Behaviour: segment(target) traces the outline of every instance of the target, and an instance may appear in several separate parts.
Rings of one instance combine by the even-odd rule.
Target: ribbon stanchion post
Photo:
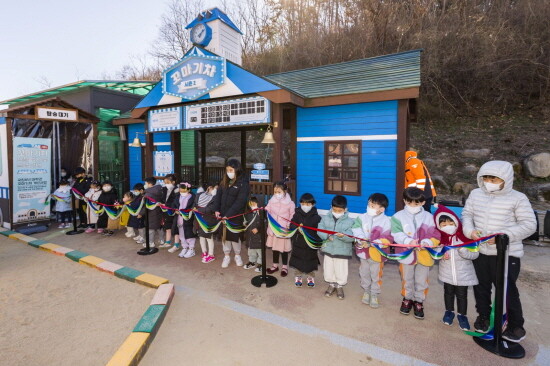
[[[518,343],[508,342],[502,338],[502,323],[504,307],[505,286],[507,285],[507,269],[506,262],[508,259],[507,252],[510,238],[506,235],[498,235],[496,239],[497,255],[495,293],[494,308],[494,335],[493,339],[486,340],[481,337],[473,337],[474,341],[485,350],[506,358],[519,359],[525,357],[525,349]]]
[[[80,234],[84,232],[84,230],[80,230],[77,228],[76,215],[76,210],[75,197],[72,193],[71,196],[71,205],[72,211],[71,209],[72,215],[73,229],[67,232],[66,231],[66,235],[73,235]]]
[[[154,247],[152,248],[150,247],[149,228],[149,210],[146,206],[145,213],[145,241],[146,247],[142,249],[137,252],[138,255],[149,255],[154,254],[158,252],[158,248]],[[147,200],[147,196],[142,199]]]
[[[265,218],[265,214],[264,210],[259,210],[260,226],[261,243],[262,265],[262,274],[254,277],[251,280],[252,285],[256,287],[261,287],[264,283],[268,288],[276,285],[278,281],[274,276],[267,275],[266,270],[266,241]]]

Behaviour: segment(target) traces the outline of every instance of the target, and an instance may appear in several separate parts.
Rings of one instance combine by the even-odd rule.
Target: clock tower
[[[193,44],[203,47],[207,50],[225,58],[230,61],[238,65],[242,65],[242,48],[241,43],[242,33],[224,12],[216,7],[199,13],[196,19],[186,26],[186,29],[190,29],[190,37]]]

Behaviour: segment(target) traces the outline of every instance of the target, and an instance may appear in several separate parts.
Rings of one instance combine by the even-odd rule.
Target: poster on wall
[[[166,108],[154,110],[149,111],[148,119],[149,125],[149,131],[152,132],[180,130],[182,129],[182,107],[174,107],[170,108]]]
[[[168,174],[174,174],[174,151],[154,151],[154,175],[158,177],[160,176],[164,176]]]
[[[185,129],[193,129],[255,124],[261,124],[270,123],[270,101],[262,97],[251,97],[196,105],[185,106]]]
[[[45,203],[47,198],[51,191],[51,140],[40,138],[14,137],[13,142],[13,223],[30,223],[45,220],[49,220],[50,214],[50,205]]]

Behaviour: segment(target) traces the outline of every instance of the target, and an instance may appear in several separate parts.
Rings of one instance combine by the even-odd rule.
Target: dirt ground
[[[527,339],[522,343],[527,353],[526,358],[519,361],[504,360],[481,349],[455,325],[449,327],[440,323],[444,310],[442,284],[437,282],[437,266],[430,273],[430,292],[425,304],[426,319],[418,320],[413,317],[400,315],[398,311],[401,299],[398,266],[390,264],[385,266],[380,309],[372,309],[360,303],[362,291],[359,285],[358,262],[354,260],[350,262],[349,284],[345,288],[346,297],[343,301],[323,296],[325,285],[322,280],[322,271],[318,272],[317,287],[313,289],[298,289],[293,286],[293,277],[279,278],[278,285],[270,289],[253,287],[249,281],[257,273],[234,266],[233,261],[228,269],[221,269],[221,245],[216,244],[217,261],[202,265],[199,256],[188,259],[181,259],[163,249],[158,253],[150,256],[140,256],[135,253],[141,247],[119,233],[109,238],[92,234],[80,234],[78,238],[67,236],[56,229],[34,236],[93,254],[120,264],[168,278],[176,287],[176,295],[166,318],[152,345],[143,360],[141,365],[180,365],[184,361],[189,364],[220,365],[255,365],[266,362],[307,365],[357,365],[386,363],[397,365],[550,365],[550,328],[547,324],[550,319],[550,268],[547,263],[550,248],[526,246],[526,255],[523,259],[519,283],[526,321]],[[472,324],[475,318],[473,292],[469,292],[469,317]]]
[[[0,236],[0,364],[12,366],[45,365],[105,365],[130,333],[148,306],[154,294],[152,289],[126,281],[55,255],[39,250],[19,241]]]

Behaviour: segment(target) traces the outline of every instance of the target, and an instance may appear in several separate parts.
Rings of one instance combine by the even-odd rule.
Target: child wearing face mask
[[[59,224],[58,228],[69,228],[71,225],[71,209],[72,211],[71,202],[71,195],[69,183],[65,180],[60,180],[58,188],[54,191],[54,195],[57,196],[55,207]]]
[[[163,200],[162,201],[165,206],[172,207],[174,206],[173,200],[174,200],[177,193],[176,185],[177,177],[173,174],[169,174],[164,177],[164,187],[162,187]],[[163,212],[162,217],[162,229],[164,229],[165,234],[165,238],[164,242],[159,245],[159,248],[170,248],[172,245],[172,228],[175,217],[174,215],[170,216],[168,212]]]
[[[336,291],[338,299],[343,300],[344,296],[343,287],[347,284],[348,276],[348,263],[353,253],[353,243],[354,239],[347,235],[353,236],[352,228],[354,220],[348,217],[347,208],[347,200],[344,196],[338,195],[333,198],[331,205],[331,209],[321,220],[318,227],[320,229],[337,232],[337,234],[327,234],[322,232],[318,232],[318,236],[324,241],[321,250],[324,255],[323,268],[324,280],[330,284],[325,293],[325,297],[331,297]]]
[[[470,330],[470,327],[467,316],[467,298],[468,286],[473,286],[478,284],[478,282],[472,261],[478,257],[479,253],[470,251],[466,248],[461,248],[448,250],[439,263],[439,280],[444,283],[444,300],[446,310],[442,320],[444,324],[451,326],[455,317],[455,297],[457,305],[457,318],[459,326],[462,330]],[[460,221],[454,213],[443,205],[439,205],[434,215],[434,220],[441,235],[441,244],[445,246],[462,244],[471,241],[462,234],[462,226]]]
[[[101,194],[102,190],[101,189],[101,185],[99,181],[95,180],[91,182],[89,191],[85,193],[85,197],[92,201],[96,202]],[[98,216],[93,213],[90,205],[87,205],[87,220],[88,226],[85,232],[87,233],[91,233],[95,231],[96,224],[98,220]]]
[[[102,191],[97,200],[97,202],[101,203],[105,205],[113,205],[117,204],[117,194],[116,189],[114,189],[111,181],[108,180],[102,183]],[[106,236],[112,236],[114,233],[114,231],[108,229],[109,217],[105,211],[98,217],[97,224],[98,229],[97,232],[102,233]]]
[[[268,203],[265,209],[279,225],[285,228],[289,228],[289,220],[293,217],[295,210],[295,204],[292,200],[288,192],[288,188],[284,182],[276,182],[274,185],[274,194]],[[279,257],[282,256],[282,263],[281,276],[286,277],[288,273],[288,260],[291,249],[291,238],[280,238],[276,237],[270,227],[267,228],[267,239],[266,246],[273,249],[273,263],[271,267],[267,269],[267,273],[272,274],[279,270]]]
[[[215,201],[214,199],[217,193],[218,186],[215,182],[211,182],[205,185],[206,189],[202,192],[196,195],[193,206],[194,206],[194,211],[200,213],[202,219],[206,225],[211,226],[216,225],[218,221],[215,216]],[[201,263],[209,263],[215,260],[214,251],[214,233],[208,233],[203,230],[197,219],[194,220],[194,227],[196,232],[199,237],[202,252]]]
[[[145,228],[144,217],[138,217],[141,215],[130,215],[128,222],[127,229],[129,231],[126,236],[132,238],[137,242],[141,241],[145,235]],[[135,211],[139,208],[143,199],[144,189],[143,184],[137,182],[134,186],[131,192],[128,192],[133,195],[133,199],[128,203],[129,208]]]
[[[434,247],[439,245],[440,239],[440,234],[433,221],[433,215],[422,208],[425,202],[424,192],[420,189],[415,187],[409,187],[404,190],[403,197],[405,208],[395,214],[391,219],[391,233],[396,243],[421,247],[414,247],[414,251],[404,259],[400,259],[400,271],[402,279],[402,293],[403,298],[399,313],[407,316],[414,307],[414,316],[418,319],[424,319],[424,310],[423,303],[426,297],[429,285],[428,281],[429,271],[434,262],[428,251],[421,248],[427,246]],[[410,247],[396,247],[396,253],[408,251]]]
[[[482,165],[477,175],[478,188],[472,191],[466,201],[462,216],[465,236],[474,240],[493,234],[503,233],[509,237],[507,287],[506,298],[508,322],[507,326],[502,335],[504,339],[513,342],[519,342],[526,337],[522,307],[516,282],[520,271],[520,260],[524,253],[522,241],[533,233],[537,229],[535,216],[528,198],[523,194],[513,189],[514,175],[513,167],[509,162],[501,161],[490,161]],[[491,300],[492,284],[496,275],[496,258],[497,252],[494,238],[486,242],[481,243],[479,247],[479,257],[473,261],[479,284],[474,287],[474,294],[476,301],[476,309],[479,315],[474,324],[475,330],[485,334],[488,330],[492,299]]]
[[[369,197],[366,212],[356,218],[352,229],[354,237],[362,238],[362,240],[356,242],[356,254],[360,260],[360,266],[359,270],[361,285],[364,291],[361,302],[373,308],[379,308],[378,296],[381,292],[382,277],[384,264],[387,259],[375,248],[371,246],[371,243],[377,243],[387,254],[388,248],[387,244],[393,243],[393,238],[391,235],[391,218],[385,215],[385,211],[389,204],[389,201],[386,195],[379,193],[374,193]]]
[[[295,286],[299,288],[303,287],[304,277],[306,277],[306,283],[308,288],[315,288],[315,273],[318,269],[319,262],[318,253],[318,248],[313,248],[309,246],[302,234],[297,232],[292,238],[292,248],[293,250],[289,265],[295,270]],[[314,228],[317,228],[321,220],[321,216],[319,215],[315,206],[316,202],[313,195],[309,193],[304,193],[300,198],[300,205],[296,210],[290,224],[290,229],[293,230],[302,225]],[[302,228],[308,234],[312,241],[319,243],[321,240],[317,234],[317,232],[310,229]]]
[[[261,224],[258,210],[253,212],[249,212],[245,214],[245,224],[246,228],[245,237],[245,242],[248,249],[248,255],[249,261],[242,267],[245,269],[255,268],[255,272],[260,272],[262,267],[261,262],[262,262],[261,243],[261,233],[259,232]],[[248,211],[252,211],[258,209],[258,199],[251,195],[248,205]]]
[[[182,250],[179,255],[180,258],[190,258],[196,255],[194,248],[195,247],[196,235],[194,231],[194,217],[192,217],[188,220],[184,220],[181,215],[177,214],[172,228],[173,232],[178,232],[180,243],[174,243],[174,246],[179,248],[181,244]],[[191,185],[187,182],[181,182],[178,187],[179,188],[178,192],[173,200],[174,204],[173,208],[184,210],[189,210],[193,208],[195,197],[191,192]]]

